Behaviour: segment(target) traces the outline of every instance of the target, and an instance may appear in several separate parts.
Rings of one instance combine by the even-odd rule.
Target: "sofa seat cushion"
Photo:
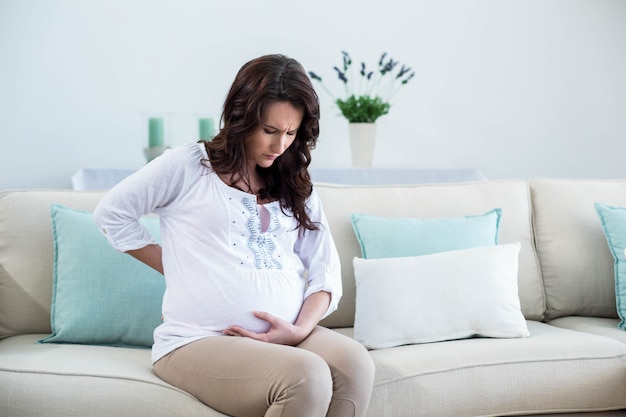
[[[609,337],[620,341],[626,344],[626,331],[618,328],[617,326],[620,320],[615,318],[588,317],[574,316],[569,316],[567,317],[562,317],[548,322],[549,324],[559,327]]]
[[[0,341],[0,395],[0,416],[43,415],[51,417],[77,415],[101,417],[122,416],[170,417],[177,416],[218,417],[224,415],[202,404],[192,396],[164,382],[153,373],[148,349],[125,348],[100,346],[40,344],[36,340],[43,338],[43,334],[13,336]]]
[[[626,345],[618,341],[596,335],[559,328],[535,321],[527,321],[531,337],[519,339],[490,339],[478,338],[417,345],[402,346],[386,349],[370,351],[376,366],[376,377],[368,416],[415,416],[418,409],[421,417],[443,416],[484,416],[562,412],[594,411],[626,408]],[[603,381],[598,384],[576,383],[576,381]],[[342,333],[350,335],[352,329],[341,329]]]
[[[533,414],[532,417],[626,417],[626,410],[613,410],[611,411],[599,411],[595,413],[570,413],[548,414]]]

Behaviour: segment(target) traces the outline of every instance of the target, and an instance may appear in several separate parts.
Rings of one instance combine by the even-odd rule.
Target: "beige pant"
[[[219,336],[202,339],[177,349],[153,364],[156,374],[165,381],[190,393],[209,406],[225,414],[240,417],[323,417],[363,417],[366,413],[373,385],[374,367],[370,355],[358,342],[331,330],[317,326],[309,337],[296,347],[272,344],[241,337]]]

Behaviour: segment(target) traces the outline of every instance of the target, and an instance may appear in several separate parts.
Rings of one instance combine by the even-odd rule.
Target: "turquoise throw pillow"
[[[39,342],[90,344],[121,346],[151,347],[153,343],[153,331],[161,322],[161,304],[166,285],[162,275],[129,255],[116,251],[95,224],[92,213],[53,204],[51,211],[54,250],[53,291],[51,314],[52,334]],[[156,239],[160,239],[158,218],[142,218],[142,223]]]
[[[595,203],[595,208],[600,218],[601,222],[608,245],[614,259],[614,274],[617,312],[621,320],[617,327],[626,330],[626,256],[625,252],[626,248],[626,207],[619,207],[611,206],[600,203]]]
[[[351,215],[352,224],[361,248],[363,258],[370,259],[426,255],[441,252],[497,245],[501,213],[501,209],[497,208],[482,215],[472,215],[460,217],[444,218],[395,218],[381,217],[360,213],[355,213]]]

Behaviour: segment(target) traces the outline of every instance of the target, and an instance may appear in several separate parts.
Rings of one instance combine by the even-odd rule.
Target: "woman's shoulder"
[[[200,142],[191,142],[175,147],[171,151],[178,153],[179,157],[188,158],[196,161],[206,159],[204,160],[208,160],[208,158],[204,143]]]
[[[178,163],[182,167],[194,169],[202,168],[203,169],[210,168],[210,165],[204,143],[198,142],[190,142],[192,143],[187,143],[168,150],[167,153],[170,153],[170,157]]]

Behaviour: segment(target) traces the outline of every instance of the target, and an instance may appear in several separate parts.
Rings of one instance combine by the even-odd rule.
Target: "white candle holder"
[[[154,159],[161,155],[165,152],[165,150],[169,149],[169,146],[156,146],[152,147],[148,147],[144,148],[144,156],[145,156],[148,163]]]
[[[149,112],[142,112],[140,117],[141,123],[141,134],[142,140],[148,145],[142,150],[148,163],[149,162],[162,154],[168,148],[172,134],[173,113],[164,111],[151,111]]]

